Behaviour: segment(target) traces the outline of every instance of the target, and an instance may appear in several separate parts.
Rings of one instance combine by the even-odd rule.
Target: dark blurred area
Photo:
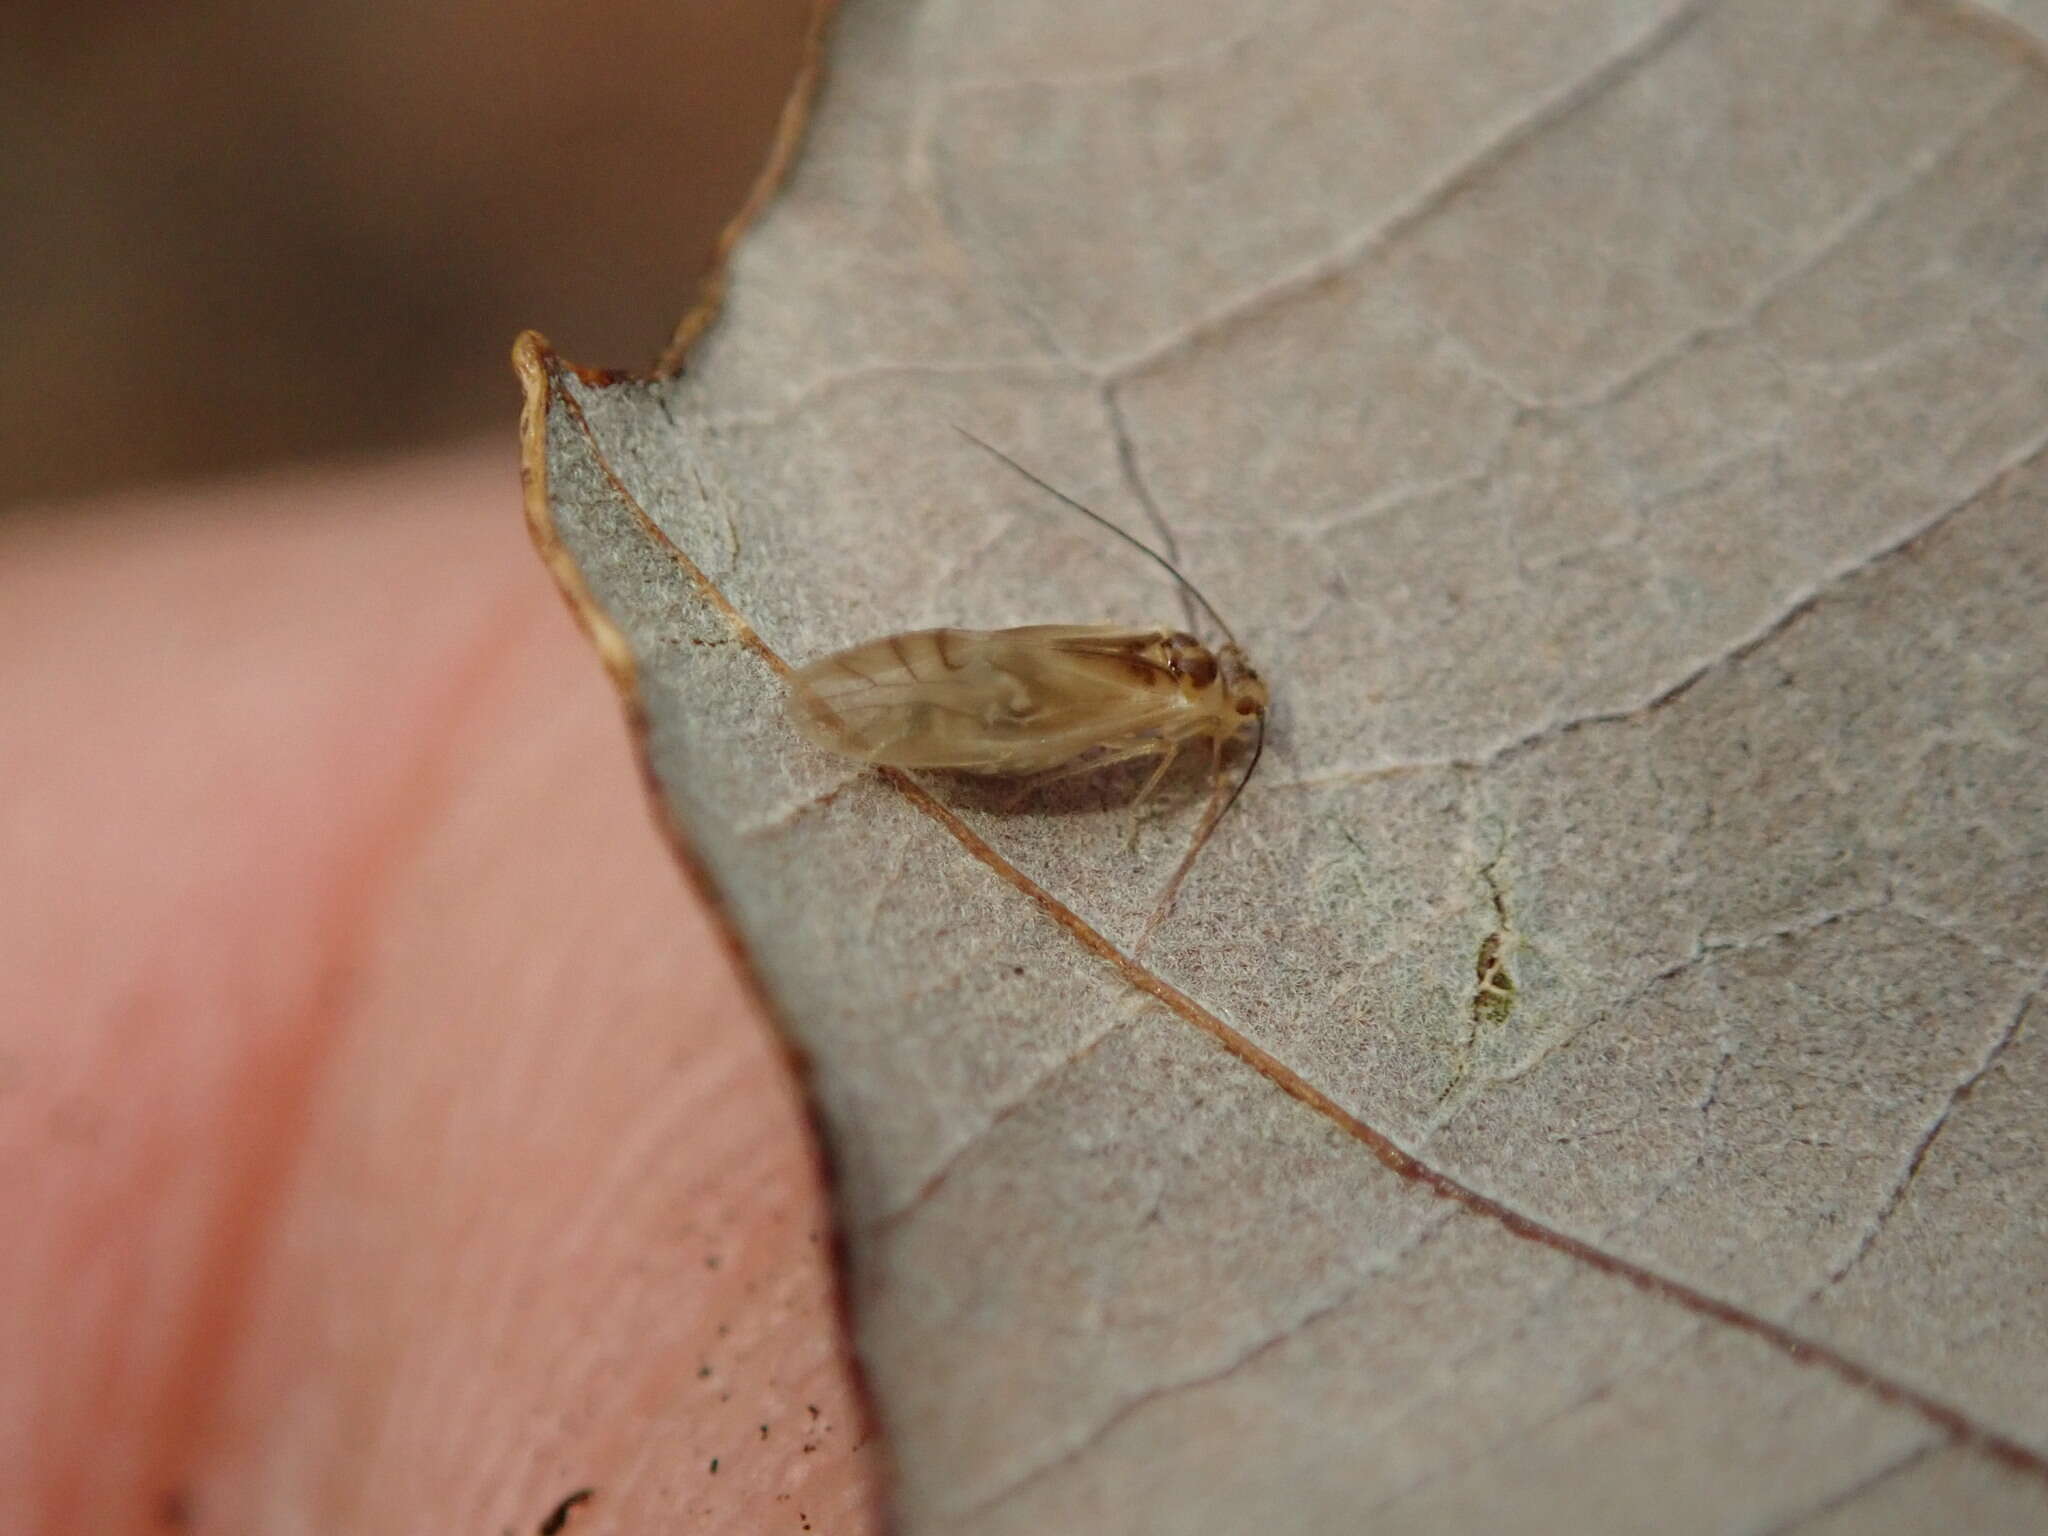
[[[0,506],[293,459],[422,444],[512,422],[517,400],[506,356],[515,332],[532,325],[579,364],[638,367],[652,361],[693,296],[715,236],[750,187],[797,67],[812,0],[617,0],[601,7],[537,0],[465,5],[456,0],[144,3],[139,0],[0,3],[0,460],[8,469]]]

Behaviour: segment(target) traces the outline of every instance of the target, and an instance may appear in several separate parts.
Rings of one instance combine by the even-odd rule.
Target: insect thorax
[[[1189,706],[1213,722],[1211,729],[1221,736],[1233,733],[1246,719],[1264,712],[1268,702],[1267,688],[1236,645],[1231,643],[1213,649],[1185,631],[1165,634],[1157,646],[1160,660],[1178,683]]]
[[[1183,632],[1168,634],[1163,643],[1166,666],[1184,687],[1197,694],[1206,693],[1216,682],[1220,671],[1215,653],[1193,635]]]

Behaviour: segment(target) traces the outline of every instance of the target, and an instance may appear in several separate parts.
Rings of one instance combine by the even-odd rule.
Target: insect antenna
[[[1256,740],[1253,752],[1243,773],[1216,817],[1215,822],[1220,823],[1243,793],[1259,763],[1266,743],[1267,713],[1262,709],[1258,715]]]
[[[1026,480],[1134,548],[1165,570],[1210,618],[1233,649],[1242,652],[1233,631],[1211,602],[1170,560],[1132,534],[1055,487],[1002,451],[955,423],[955,430],[969,441],[1012,469]],[[1171,914],[1182,885],[1212,834],[1245,790],[1264,752],[1267,729],[1266,710],[1258,712],[1257,737],[1252,755],[1228,797],[1210,813],[1205,815],[1190,845],[1167,882],[1161,898],[1139,936],[1133,954],[1141,954],[1157,927]]]
[[[1057,488],[1004,452],[955,423],[955,430],[970,442],[1000,461],[1034,485],[1136,549],[1163,569],[1187,592],[1216,625],[1226,640],[1234,647],[1238,645],[1235,635],[1217,610],[1194,584],[1168,559],[1131,533]]]

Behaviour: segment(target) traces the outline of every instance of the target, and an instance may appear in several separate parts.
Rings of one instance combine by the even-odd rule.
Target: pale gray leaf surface
[[[736,255],[727,310],[673,382],[588,381],[539,354],[551,548],[633,694],[660,787],[798,1045],[833,1158],[856,1339],[895,1458],[900,1528],[911,1533],[2048,1529],[2048,359],[2048,79],[2026,18],[1933,4],[1557,0],[1511,8],[851,0],[803,155]],[[957,439],[959,422],[1176,554],[1237,627],[1276,690],[1273,750],[1142,954],[1137,940],[1200,814],[1204,779],[1186,774],[1129,851],[1123,779],[1069,785],[1015,810],[966,784],[859,772],[804,747],[782,721],[781,666],[896,628],[1178,618],[1172,588]]]

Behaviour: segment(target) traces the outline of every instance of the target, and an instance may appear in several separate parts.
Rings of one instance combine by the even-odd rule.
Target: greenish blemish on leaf
[[[1476,985],[1472,1002],[1474,1022],[1497,1026],[1506,1022],[1514,1010],[1517,988],[1513,977],[1506,967],[1507,935],[1504,930],[1495,930],[1483,939],[1478,952],[1476,967]]]
[[[1479,873],[1488,890],[1497,925],[1480,943],[1475,968],[1476,983],[1470,1006],[1473,1028],[1504,1024],[1514,1011],[1517,985],[1507,966],[1507,958],[1514,948],[1517,936],[1508,908],[1507,893],[1496,871],[1505,852],[1506,836],[1504,831],[1501,848]]]

